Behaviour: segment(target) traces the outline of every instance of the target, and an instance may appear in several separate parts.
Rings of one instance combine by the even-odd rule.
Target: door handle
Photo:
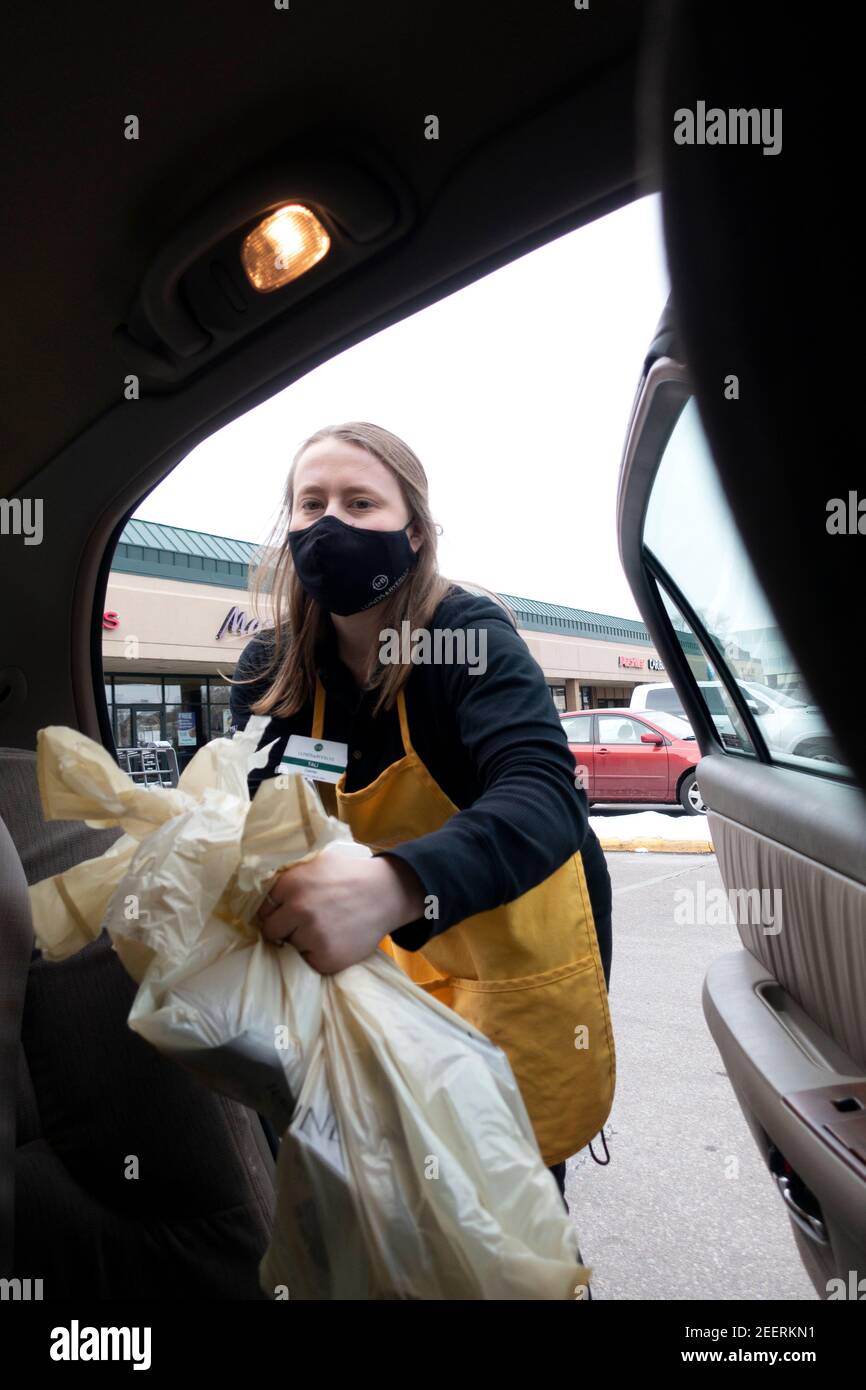
[[[829,1237],[823,1221],[803,1209],[794,1198],[790,1179],[783,1174],[773,1173],[775,1180],[789,1214],[801,1231],[812,1240],[823,1245],[830,1245]]]
[[[597,747],[596,752],[600,755],[607,755],[608,751],[607,747]]]

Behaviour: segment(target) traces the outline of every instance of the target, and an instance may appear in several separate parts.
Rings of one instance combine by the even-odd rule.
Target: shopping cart
[[[148,788],[157,787],[177,787],[179,775],[176,751],[170,743],[150,743],[133,748],[118,748],[116,752],[119,765],[130,777],[135,784]]]

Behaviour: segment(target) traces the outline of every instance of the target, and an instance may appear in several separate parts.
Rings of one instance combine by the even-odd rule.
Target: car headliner
[[[601,191],[625,190],[633,179],[631,92],[642,8],[637,0],[616,0],[588,8],[445,2],[430,6],[319,4],[248,7],[222,0],[187,0],[182,6],[22,6],[4,19],[4,156],[7,178],[2,241],[6,278],[6,322],[14,334],[8,358],[2,482],[7,495],[118,399],[123,367],[111,340],[149,263],[173,231],[209,196],[321,120],[370,136],[409,182],[424,220],[462,164],[496,135],[619,68],[624,82],[593,99],[568,145],[549,146],[550,160],[569,176],[571,207],[597,202]],[[512,188],[513,205],[478,222],[482,207],[451,202],[439,234],[448,245],[447,266],[431,268],[434,277],[478,264],[509,241],[562,214],[563,208],[532,207],[532,188]],[[354,285],[353,314],[371,321],[381,313],[379,284]],[[409,295],[425,280],[421,260],[407,260],[397,291]],[[442,121],[439,141],[424,139],[424,119],[431,112]],[[140,117],[140,140],[126,141],[122,124],[129,113]],[[308,346],[302,330],[291,342],[291,359],[300,366]],[[336,315],[328,356],[342,348]]]

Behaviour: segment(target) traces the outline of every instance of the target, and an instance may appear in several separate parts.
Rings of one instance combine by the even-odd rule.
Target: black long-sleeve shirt
[[[543,881],[576,851],[581,852],[607,976],[609,965],[611,883],[599,841],[589,826],[586,793],[575,786],[575,764],[541,670],[522,639],[498,604],[452,585],[429,622],[429,630],[478,629],[474,649],[467,638],[468,662],[414,664],[404,690],[411,741],[428,772],[459,809],[440,829],[388,850],[415,870],[426,895],[436,895],[439,917],[410,922],[391,934],[402,948],[415,951],[433,936],[472,915],[512,901]],[[326,693],[323,738],[348,744],[347,792],[368,786],[383,770],[403,756],[397,707],[371,715],[379,691],[362,692],[337,652],[336,632],[330,624],[316,650],[317,669]],[[289,735],[312,733],[313,705],[311,699],[295,716],[271,719],[259,745],[278,739],[266,767],[250,774],[251,795],[264,777],[274,776]],[[268,686],[264,680],[232,689],[230,700],[234,726],[244,728],[250,706]],[[241,653],[234,676],[247,679],[260,670],[266,643],[271,640],[267,632],[254,638]],[[486,670],[472,675],[472,659],[482,653],[481,632],[486,643]]]

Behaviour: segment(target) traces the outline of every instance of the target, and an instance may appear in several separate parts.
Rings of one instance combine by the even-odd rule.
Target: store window
[[[129,708],[118,708],[113,711],[113,733],[116,746],[126,748],[134,746],[132,740],[132,714]]]
[[[566,702],[566,688],[564,684],[549,684],[549,688],[553,701],[554,705],[558,712],[565,712],[567,707]]]
[[[229,735],[232,728],[232,717],[230,708],[227,704],[217,703],[210,703],[210,739]]]
[[[165,717],[166,737],[180,754],[183,751],[194,751],[208,739],[202,736],[202,708],[191,708],[176,704],[165,704]]]
[[[164,700],[176,703],[191,704],[198,705],[207,702],[207,683],[199,676],[176,678],[172,677],[166,680],[164,690]]]
[[[114,679],[115,699],[117,703],[130,704],[161,703],[163,698],[162,691],[162,684],[159,679],[150,682],[146,682],[134,677],[116,676]]]
[[[581,708],[588,709],[624,708],[629,706],[631,691],[629,687],[616,685],[582,685],[580,689],[581,697]]]
[[[231,715],[229,707],[229,683],[221,678],[169,674],[165,677],[147,680],[119,675],[105,677],[105,693],[116,748],[134,748],[168,743],[175,749],[181,771],[198,749],[214,738],[225,736],[231,732]]]

